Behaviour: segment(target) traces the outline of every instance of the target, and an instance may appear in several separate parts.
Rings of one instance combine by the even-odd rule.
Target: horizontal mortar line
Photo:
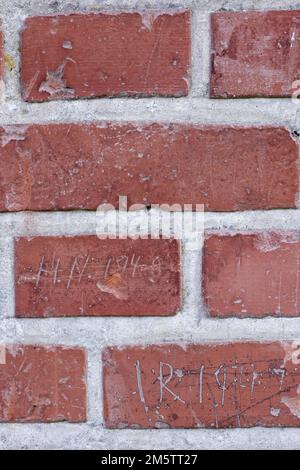
[[[219,342],[246,340],[251,341],[256,340],[263,341],[284,340],[288,338],[295,339],[300,339],[300,317],[287,318],[281,317],[251,318],[241,319],[237,318],[219,319],[202,318],[196,328],[193,322],[189,321],[190,315],[186,311],[184,315],[180,314],[166,318],[162,317],[92,317],[30,318],[0,317],[0,344],[14,340],[20,340],[27,343],[34,342],[49,344],[55,340],[61,343],[85,345],[90,348],[98,347],[112,343],[120,345],[134,342],[141,344],[174,342],[187,344],[200,341],[207,343],[212,341]],[[130,330],[133,322],[136,326],[140,323],[140,329]],[[151,327],[149,336],[145,337],[145,327]],[[223,327],[222,331],[216,331],[216,327]],[[166,334],[167,328],[172,329]],[[180,334],[177,332],[184,327]],[[88,333],[88,340],[84,335]],[[62,331],[66,327],[66,332]]]
[[[90,224],[95,224],[99,223],[99,216],[97,211],[87,210],[70,210],[64,211],[55,210],[51,211],[33,211],[11,212],[4,212],[0,213],[0,224],[6,224],[11,225],[12,231],[23,229],[27,231],[33,231],[45,228],[45,224],[49,231],[64,228],[68,231],[68,224],[79,223],[84,230],[86,229],[91,230]],[[240,211],[230,212],[218,212],[204,211],[204,223],[211,225],[226,222],[241,224],[249,222],[260,225],[265,221],[269,225],[271,221],[275,226],[290,223],[300,225],[300,208],[298,209],[281,209],[259,210]],[[133,220],[137,217],[147,222],[149,216],[158,222],[164,219],[169,220],[170,216],[170,212],[164,211],[140,211],[125,212],[116,210],[118,215],[128,216],[128,219]],[[42,225],[33,229],[29,226],[22,226],[29,220]],[[0,232],[0,237],[7,238],[12,232],[4,234]],[[109,211],[105,213],[114,217],[115,211]],[[196,214],[195,212],[185,211],[186,214]],[[50,218],[52,223],[54,222],[58,225],[49,224]],[[76,229],[72,224],[71,230]]]
[[[100,346],[96,345],[88,346],[91,348],[95,347],[97,351],[99,351],[101,357],[101,352],[108,347],[121,347],[119,348],[137,346],[142,347],[152,345],[175,344],[185,346],[191,344],[199,344],[203,345],[212,343],[217,344],[222,344],[244,342],[258,342],[263,343],[291,341],[298,341],[300,336],[290,335],[283,338],[279,336],[275,337],[266,335],[258,338],[256,337],[234,337],[218,339],[212,338],[211,339],[201,338],[186,341],[175,338],[172,340],[165,340],[167,341],[149,339],[148,341],[144,341],[126,338],[127,339],[115,341],[113,338],[111,340]],[[26,340],[16,338],[15,340],[1,340],[1,344],[7,343],[7,345],[20,344],[24,345],[59,346],[87,348],[87,344],[76,341],[76,338],[67,342],[63,339],[57,339],[57,338],[47,341],[40,340],[38,341]]]
[[[150,0],[146,1],[136,0],[116,0],[118,1],[109,0],[101,2],[98,6],[92,0],[90,3],[81,1],[76,9],[67,8],[63,5],[58,6],[56,13],[79,11],[119,11],[120,8],[128,11],[141,10],[145,8],[168,9],[170,4],[169,0]],[[258,5],[254,5],[252,0],[244,0],[241,7],[241,2],[238,0],[231,0],[227,10],[236,10],[247,9],[252,10],[273,9],[297,9],[297,5],[292,5],[283,0],[261,0]],[[209,10],[214,11],[224,8],[224,0],[215,0],[213,3],[207,0],[174,0],[172,3],[172,8],[191,8],[198,11],[205,11]],[[22,8],[22,12],[28,13],[45,14],[46,12],[55,14],[55,9],[45,5],[38,4],[36,5],[26,6]],[[10,0],[7,7],[3,5],[3,13],[6,14],[14,12],[20,13],[20,6],[18,0]]]
[[[20,101],[6,101],[0,107],[0,125],[19,124],[36,124],[62,122],[60,123],[75,122],[82,123],[97,120],[124,122],[135,122],[139,121],[154,122],[161,120],[165,122],[173,122],[218,125],[224,124],[239,125],[263,125],[270,124],[275,125],[296,124],[300,119],[300,99],[297,105],[287,98],[283,98],[279,100],[269,99],[219,100],[192,97],[187,99],[164,98],[134,99],[110,99],[55,101],[40,103],[24,103]]]
[[[81,441],[77,444],[82,444],[82,430],[84,429],[94,435],[100,442],[107,434],[108,443],[111,449],[112,439],[118,435],[119,437],[136,436],[137,440],[143,435],[152,441],[157,441],[159,446],[163,445],[161,439],[163,436],[170,441],[170,429],[140,429],[136,430],[128,428],[122,429],[109,429],[100,424],[96,428],[91,422],[75,423],[62,422],[42,423],[0,423],[0,431],[7,432],[10,427],[11,433],[5,435],[5,441],[10,441],[15,442],[16,436],[13,431],[26,431],[18,437],[25,443],[27,438],[30,442],[32,438],[29,431],[37,432],[37,438],[43,439],[43,444],[48,445],[44,440],[47,431],[53,431],[53,427],[58,430],[65,430],[69,432],[65,437],[69,443],[69,438],[76,435],[76,431],[80,432],[79,436]],[[181,449],[182,441],[188,431],[194,436],[195,440],[194,444],[198,449],[200,443],[199,436],[212,436],[214,444],[216,441],[216,434],[223,434],[225,438],[231,435],[238,435],[242,433],[248,436],[252,434],[252,438],[255,441],[254,437],[258,430],[265,433],[270,437],[270,434],[278,434],[281,442],[282,434],[283,429],[289,436],[294,434],[299,444],[299,428],[295,427],[267,427],[257,426],[250,428],[219,428],[218,430],[206,428],[181,429],[179,428],[171,430],[173,437],[180,437],[179,446]],[[261,445],[261,434],[255,436]],[[44,425],[44,430],[45,434],[41,432],[41,425]],[[148,449],[149,440],[145,445]],[[267,442],[263,439],[263,446]],[[56,436],[62,436],[59,432]],[[237,441],[234,441],[235,446]]]

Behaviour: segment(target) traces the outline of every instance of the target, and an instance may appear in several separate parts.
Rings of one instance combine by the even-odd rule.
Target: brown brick
[[[96,209],[98,205],[107,202],[117,207],[119,196],[128,196],[128,205],[139,203],[150,204],[204,204],[206,210],[215,211],[285,208],[295,207],[298,190],[298,144],[287,129],[276,127],[247,128],[243,127],[207,127],[177,124],[124,124],[94,123],[90,124],[61,124],[18,126],[6,126],[0,129],[0,154],[1,164],[0,187],[0,211],[87,209]]]
[[[211,20],[212,24],[212,62],[211,97],[284,97],[291,96],[294,91],[299,89],[299,84],[293,83],[300,79],[300,10],[291,11],[241,12],[219,12],[212,14]]]
[[[59,346],[16,346],[6,346],[5,363],[0,365],[0,422],[55,422],[59,421],[82,422],[86,420],[85,354],[82,349]]]
[[[209,312],[212,316],[221,317],[237,316],[242,317],[261,317],[269,315],[286,316],[300,316],[300,232],[260,232],[252,234],[239,234],[217,235],[210,236],[206,239],[204,247],[204,295]]]
[[[50,237],[22,238],[16,241],[15,250],[16,316],[21,317],[84,316],[125,315],[141,316],[150,315],[173,315],[180,308],[181,302],[180,275],[180,256],[178,240],[156,239],[115,239],[101,240],[94,236],[79,236],[77,237]]]
[[[300,426],[300,388],[299,383],[300,341],[293,342],[208,344],[198,345],[183,345],[169,344],[153,346],[115,348],[107,349],[104,354],[104,408],[106,427],[113,428],[221,428],[263,426]]]
[[[31,17],[26,20],[22,36],[21,59],[21,77],[23,98],[28,101],[44,101],[52,99],[86,98],[108,96],[182,96],[187,94],[189,89],[190,43],[190,12],[186,11],[175,12],[139,13],[123,13],[79,14],[37,17]]]

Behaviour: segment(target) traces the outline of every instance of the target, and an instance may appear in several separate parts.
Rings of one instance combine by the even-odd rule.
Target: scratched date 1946
[[[300,340],[291,342],[209,344],[184,346],[167,344],[159,346],[116,348],[108,348],[103,355],[104,369],[104,410],[106,426],[112,428],[192,428],[211,427],[216,428],[262,426],[300,426]]]
[[[48,237],[22,238],[15,241],[16,315],[22,317],[70,316],[89,315],[96,316],[107,315],[174,315],[180,306],[180,285],[179,246],[176,240],[152,239],[124,240],[100,240],[95,236],[80,236],[78,237]]]

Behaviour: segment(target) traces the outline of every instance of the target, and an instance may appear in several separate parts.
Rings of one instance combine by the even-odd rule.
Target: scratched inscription
[[[258,425],[271,426],[300,426],[300,341],[287,343],[235,343],[224,345],[193,345],[184,349],[176,345],[152,346],[145,348],[130,348],[120,351],[116,349],[109,349],[104,353],[105,385],[105,409],[106,423],[108,427],[139,427],[146,428],[181,427],[185,428],[202,427],[222,428],[227,427],[246,427]]]
[[[165,315],[175,313],[179,305],[180,290],[179,269],[179,254],[178,245],[175,240],[100,240],[95,237],[38,237],[30,240],[22,238],[16,242],[16,281],[17,315],[24,316],[81,315],[89,314],[94,315]],[[162,294],[166,299],[159,299]]]
[[[49,255],[43,254],[40,259],[37,271],[31,275],[20,275],[20,281],[31,282],[37,287],[44,282],[49,282],[55,286],[62,283],[68,289],[74,284],[80,285],[83,280],[87,279],[96,283],[100,289],[104,282],[117,274],[119,276],[127,276],[135,278],[147,272],[154,277],[161,274],[161,260],[159,256],[155,257],[149,264],[143,262],[142,256],[137,256],[134,252],[133,255],[109,256],[105,264],[101,264],[101,260],[97,260],[91,255],[70,257],[68,265],[64,264],[62,258],[56,256],[55,253]]]

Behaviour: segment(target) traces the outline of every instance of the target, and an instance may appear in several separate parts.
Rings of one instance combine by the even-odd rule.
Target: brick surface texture
[[[238,128],[190,126],[175,124],[166,125],[158,123],[146,125],[103,123],[87,124],[61,124],[22,126],[6,126],[0,130],[2,146],[0,152],[2,162],[2,176],[0,180],[0,211],[94,209],[106,202],[118,207],[119,195],[128,196],[128,205],[137,204],[194,204],[202,203],[208,211],[228,211],[295,207],[298,188],[298,165],[299,145],[287,129],[266,127]]]
[[[254,234],[235,234],[224,236],[214,235],[205,240],[204,251],[204,262],[203,285],[204,295],[210,315],[217,317],[225,317],[232,316],[245,317],[249,316],[260,317],[269,315],[290,317],[300,315],[299,297],[300,293],[299,276],[300,232],[263,232]]]
[[[211,96],[216,97],[284,97],[291,96],[295,88],[295,83],[300,77],[299,73],[300,61],[299,57],[300,49],[299,37],[300,31],[300,10],[293,11],[244,12],[216,13],[212,15],[212,63]]]
[[[189,89],[190,45],[190,12],[184,12],[171,14],[149,13],[143,14],[138,13],[102,14],[81,14],[64,16],[34,17],[27,19],[22,34],[22,50],[21,75],[23,98],[30,101],[43,101],[51,99],[65,99],[83,97],[156,95],[165,96],[182,96],[187,94]]]
[[[5,364],[0,364],[0,422],[54,422],[59,421],[82,422],[86,420],[86,386],[85,355],[83,349],[75,348],[13,345],[6,348],[6,357]]]

